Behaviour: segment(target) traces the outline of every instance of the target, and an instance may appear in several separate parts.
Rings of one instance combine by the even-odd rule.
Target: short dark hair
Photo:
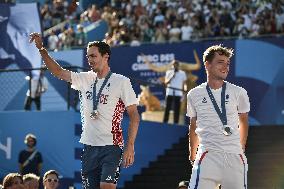
[[[37,141],[36,136],[33,134],[30,133],[25,136],[25,140],[24,141],[26,145],[28,143],[28,139],[31,138],[34,140],[34,147],[36,145]]]
[[[13,185],[13,179],[15,178],[19,178],[22,182],[23,184],[23,179],[21,175],[18,173],[9,173],[8,176],[7,174],[3,180],[3,185],[4,189],[6,189],[11,186]]]
[[[57,176],[57,179],[59,179],[59,173],[57,171],[53,170],[50,170],[46,172],[45,173],[43,177],[43,182],[47,177],[48,175],[53,174]]]
[[[205,63],[207,61],[212,61],[215,55],[215,51],[216,52],[220,55],[224,55],[229,58],[231,58],[233,55],[233,51],[235,51],[231,48],[225,47],[221,45],[223,44],[218,44],[220,45],[215,45],[208,48],[207,48],[203,54],[203,62]]]
[[[110,46],[105,42],[103,41],[92,41],[94,42],[89,42],[87,48],[88,49],[93,46],[97,47],[99,52],[102,56],[106,54],[110,55],[109,56],[108,61],[110,60],[111,52]]]

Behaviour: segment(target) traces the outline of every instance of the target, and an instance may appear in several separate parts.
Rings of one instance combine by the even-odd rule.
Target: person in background
[[[21,174],[24,175],[30,173],[32,173],[38,176],[40,176],[42,166],[42,162],[43,162],[41,153],[35,148],[37,141],[36,136],[32,134],[27,134],[24,141],[27,146],[27,149],[22,150],[19,154],[18,160],[19,164],[19,169]]]
[[[23,180],[22,176],[18,173],[10,173],[4,177],[3,182],[3,189],[25,189],[23,184]]]
[[[44,189],[57,189],[59,186],[59,173],[57,171],[53,170],[50,170],[46,172],[43,177],[43,183]]]
[[[36,175],[32,173],[27,174],[23,175],[23,181],[25,188],[26,189],[39,189],[39,179],[41,178]]]
[[[185,83],[187,79],[185,72],[179,69],[179,62],[175,59],[173,65],[172,69],[171,69],[166,72],[165,80],[166,90],[166,107],[165,109],[163,122],[167,124],[169,117],[169,113],[172,108],[174,111],[174,123],[178,125],[180,111],[181,99],[184,94],[184,89]]]
[[[30,84],[30,86],[27,92],[26,91],[26,96],[24,108],[26,111],[31,110],[31,105],[34,100],[34,102],[38,111],[41,110],[41,97],[42,93],[46,92],[46,91],[48,88],[48,83],[46,77],[44,77],[44,69],[41,69],[40,72],[39,76],[35,75],[31,78],[27,76],[26,79],[29,80]]]

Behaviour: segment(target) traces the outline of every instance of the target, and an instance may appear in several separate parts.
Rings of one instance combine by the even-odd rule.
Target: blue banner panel
[[[76,161],[74,157],[74,147],[79,141],[74,137],[75,125],[76,122],[80,122],[79,114],[74,112],[66,112],[68,111],[58,112],[53,112],[1,112],[0,117],[1,122],[0,133],[0,178],[10,172],[18,172],[18,155],[20,151],[26,148],[24,141],[26,134],[33,133],[37,138],[37,149],[41,152],[43,159],[43,168],[42,177],[44,172],[50,169],[56,169],[65,178],[73,178],[75,166],[79,167],[81,161]]]
[[[29,43],[29,34],[32,32],[37,32],[41,33],[41,29],[38,8],[36,3],[28,3],[26,4],[0,4],[0,65],[0,69],[9,68],[22,68],[39,67],[41,64],[41,59],[37,49],[34,45]]]
[[[165,91],[161,84],[159,78],[164,76],[166,72],[157,72],[150,70],[148,66],[144,62],[144,56],[153,64],[157,66],[164,66],[168,64],[173,60],[177,60],[191,64],[196,64],[194,56],[194,51],[197,51],[199,61],[200,61],[202,65],[202,52],[205,47],[204,47],[202,43],[190,43],[186,42],[186,43],[159,44],[148,44],[142,45],[138,47],[118,47],[112,48],[112,57],[110,63],[112,70],[132,78],[132,83],[133,81],[135,91],[140,91],[140,87],[138,82],[135,82],[136,79],[160,85],[156,85],[150,86],[150,90],[161,100],[164,100],[165,96]],[[188,75],[192,74],[198,76],[198,82],[200,83],[205,81],[205,72],[203,67],[201,65],[201,69],[197,71],[188,71],[187,74]]]
[[[277,43],[274,38],[269,38],[265,40],[237,40],[235,48],[235,71],[233,80],[248,91],[251,103],[251,109],[250,116],[253,117],[258,124],[263,125],[275,124],[278,125],[284,124],[284,100],[283,96],[284,88],[284,49],[283,38],[279,38]]]
[[[35,67],[39,67],[41,64],[41,59],[37,49],[34,45],[29,43],[29,34],[32,32],[37,32],[41,33],[41,29],[37,3],[17,4],[0,4],[0,69],[28,68]],[[28,72],[6,73],[0,72],[0,84],[1,88],[0,93],[1,100],[0,105],[0,110],[23,109],[23,104],[27,85],[27,81],[24,79]],[[40,74],[36,70],[33,74]]]

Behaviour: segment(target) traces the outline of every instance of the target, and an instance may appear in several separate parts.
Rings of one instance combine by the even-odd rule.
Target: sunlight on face
[[[215,51],[215,55],[211,62],[207,62],[206,67],[207,72],[208,76],[209,76],[214,79],[219,80],[224,80],[226,79],[229,72],[230,60],[229,58],[224,55],[220,55],[216,52]]]
[[[17,177],[15,177],[14,179],[13,177],[12,186],[6,188],[9,189],[24,189],[24,187],[23,183],[21,179]]]
[[[97,73],[103,70],[103,69],[107,64],[108,56],[109,55],[105,54],[102,56],[98,50],[98,47],[94,46],[93,46],[87,49],[87,55],[86,55],[88,62],[89,65],[92,70]]]
[[[47,189],[54,189],[58,188],[59,184],[59,180],[57,176],[54,174],[50,174],[46,176],[48,177],[43,181],[44,185],[44,188]]]
[[[39,183],[36,179],[32,179],[32,180],[27,181],[26,180],[24,184],[26,189],[38,189],[39,187]]]

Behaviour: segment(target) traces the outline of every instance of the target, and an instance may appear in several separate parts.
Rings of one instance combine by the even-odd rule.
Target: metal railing
[[[15,110],[24,110],[24,103],[28,89],[31,94],[31,79],[34,75],[38,75],[40,71],[46,70],[48,68],[28,68],[24,69],[0,69],[0,111]],[[78,96],[78,92],[74,90],[71,90],[71,84],[64,81],[64,82],[56,78],[48,71],[43,71],[43,77],[47,78],[48,84],[48,88],[46,92],[42,94],[41,101],[43,105],[43,110],[54,110],[52,109],[63,110],[65,109],[70,110],[72,106],[75,110],[79,110],[76,107],[79,101]],[[89,69],[81,67],[75,66],[62,67],[71,71],[85,71]],[[49,108],[45,108],[47,104]],[[66,106],[63,104],[66,103]]]
[[[31,78],[35,75],[39,75],[40,71],[44,70],[43,75],[48,81],[48,88],[46,92],[41,95],[42,110],[69,110],[72,108],[76,111],[78,111],[79,100],[79,96],[77,91],[71,89],[71,84],[54,77],[49,71],[44,71],[48,68],[28,68],[26,69],[0,69],[0,111],[15,110],[24,110],[24,105],[25,99],[29,89],[31,97],[31,87],[32,89]],[[134,85],[140,85],[152,87],[163,91],[167,88],[170,88],[176,91],[181,91],[186,92],[181,89],[173,87],[168,87],[163,84],[159,83],[155,83],[132,77],[129,77]],[[63,68],[68,70],[77,72],[90,70],[86,68],[75,66],[68,66]]]

